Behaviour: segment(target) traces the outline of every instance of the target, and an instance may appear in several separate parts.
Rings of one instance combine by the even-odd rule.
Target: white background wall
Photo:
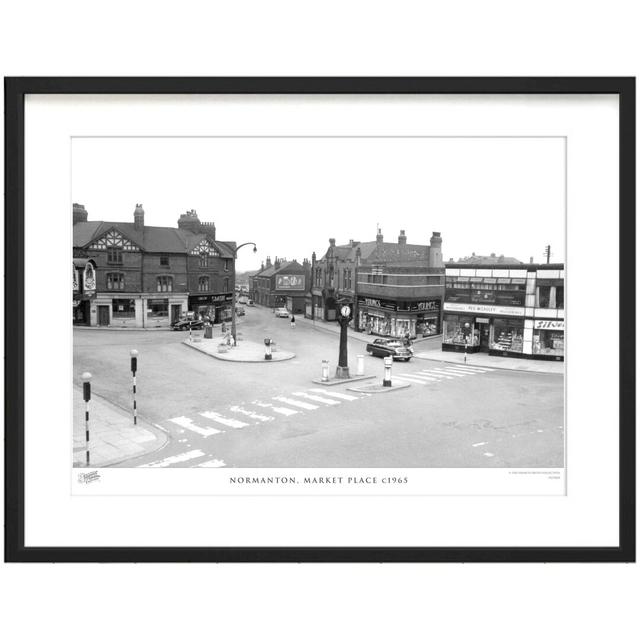
[[[188,2],[137,2],[115,0],[109,3],[24,1],[7,4],[1,14],[0,55],[3,75],[496,75],[636,75],[640,71],[635,3],[622,1],[513,3],[508,1],[404,2],[326,0],[312,5],[296,1]],[[637,566],[577,565],[407,565],[287,566],[197,565],[139,566],[3,565],[0,569],[1,625],[11,638],[54,637],[103,639],[117,637],[322,638],[570,638],[631,637],[639,625],[637,610],[640,576]]]

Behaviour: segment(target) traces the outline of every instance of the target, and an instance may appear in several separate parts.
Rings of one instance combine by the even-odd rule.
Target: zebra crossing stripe
[[[182,427],[200,435],[206,438],[207,437],[221,433],[221,431],[212,427],[207,427],[205,428],[195,425],[191,419],[183,416],[175,418],[168,420]]]
[[[346,400],[351,401],[358,400],[358,397],[351,396],[346,394],[332,391],[328,391],[323,389],[313,389],[309,391],[316,393],[321,393],[329,396]]]
[[[274,417],[270,416],[265,416],[238,406],[233,406],[229,409],[234,412],[239,413],[259,422],[266,422],[274,420]]]
[[[324,404],[331,405],[337,405],[341,403],[339,401],[310,394],[303,392],[293,392],[292,395],[293,395]]]
[[[211,459],[195,466],[200,467],[213,467],[218,468],[226,466],[226,464],[221,460],[215,459]]]
[[[408,374],[403,374],[401,375],[392,376],[392,380],[398,380],[402,382],[406,382],[415,383],[423,385],[429,384],[429,382],[419,378],[412,376]]]
[[[494,369],[486,367],[462,365],[452,365],[454,368],[472,371],[475,372],[492,372],[495,370]]]
[[[434,373],[433,370],[429,370],[429,375],[433,376],[437,378],[453,379],[453,376],[451,375],[446,375],[439,373]]]
[[[140,467],[157,468],[169,467],[169,466],[190,460],[196,458],[206,455],[200,450],[191,450],[183,453],[168,457],[159,461],[147,464],[139,465]]]
[[[265,408],[269,408],[275,412],[286,416],[290,416],[299,413],[298,411],[285,407],[277,407],[271,404],[258,401],[254,401],[253,404],[260,407]]]
[[[249,424],[235,419],[230,418],[226,418],[215,412],[208,411],[200,413],[200,415],[206,418],[221,424],[234,428],[238,429],[243,428],[250,425]]]
[[[443,369],[437,368],[433,370],[433,371],[456,377],[464,377],[468,372],[464,373],[458,370],[454,369]]]
[[[439,382],[442,380],[441,379],[431,375],[428,372],[431,370],[424,370],[420,372],[419,371],[419,375],[423,376],[424,378],[434,382]]]
[[[296,400],[292,400],[287,398],[281,397],[274,397],[274,400],[300,408],[304,409],[313,410],[319,408],[315,405]]]

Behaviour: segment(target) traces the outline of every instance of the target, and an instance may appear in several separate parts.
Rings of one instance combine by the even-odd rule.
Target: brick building
[[[290,261],[276,257],[272,264],[270,256],[256,274],[250,278],[250,295],[255,303],[272,308],[285,307],[292,313],[304,314],[305,297],[309,289],[309,285],[311,269],[309,261],[305,258],[302,264],[295,260]]]
[[[439,232],[433,232],[429,244],[408,244],[406,233],[402,229],[396,242],[385,242],[380,229],[374,242],[351,241],[345,245],[336,245],[335,239],[329,239],[329,247],[321,259],[317,259],[315,253],[312,258],[312,286],[307,301],[306,316],[331,322],[336,319],[336,307],[339,300],[351,305],[354,329],[382,336],[404,336],[408,333],[413,337],[437,334],[441,332],[442,297],[444,292],[444,270],[442,258],[442,239]]]
[[[74,322],[95,326],[142,327],[166,326],[189,310],[209,316],[217,322],[229,318],[234,288],[235,263],[234,259],[235,243],[216,240],[215,224],[201,222],[193,210],[179,216],[177,228],[149,226],[145,224],[145,213],[141,204],[136,205],[132,222],[88,221],[88,214],[83,205],[73,204],[74,312]],[[94,266],[95,290],[90,294],[76,290],[75,273],[80,269],[85,269],[87,262]]]

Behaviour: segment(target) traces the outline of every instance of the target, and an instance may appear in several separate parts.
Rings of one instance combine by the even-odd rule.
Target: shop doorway
[[[181,313],[182,306],[179,304],[172,304],[171,307],[171,322],[173,323],[179,320]]]
[[[489,352],[490,336],[490,325],[488,319],[476,318],[476,325],[479,331],[480,349],[481,352]]]
[[[109,326],[109,306],[105,305],[98,305],[98,326]]]

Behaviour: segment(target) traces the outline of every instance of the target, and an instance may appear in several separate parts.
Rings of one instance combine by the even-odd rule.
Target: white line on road
[[[206,455],[200,450],[193,450],[184,453],[171,456],[159,461],[150,464],[138,465],[141,467],[156,467],[154,468],[167,467],[182,462]]]
[[[433,376],[437,378],[452,379],[454,379],[454,376],[450,375],[446,375],[438,373],[433,373],[433,370],[429,370],[429,375]]]
[[[481,446],[488,444],[487,442],[479,442],[471,445],[472,447],[476,447]]]
[[[290,416],[299,413],[298,411],[284,407],[277,407],[269,403],[262,402],[258,401],[252,401],[254,405],[264,408],[269,408],[275,412],[286,416]]]
[[[398,380],[402,382],[410,382],[425,385],[429,384],[429,382],[409,374],[403,374],[401,375],[396,375],[392,376],[392,380]]]
[[[453,367],[459,369],[468,370],[474,372],[492,372],[495,370],[490,368],[477,366],[459,365],[450,365]]]
[[[441,379],[434,376],[429,375],[428,371],[431,371],[429,370],[424,370],[420,372],[417,373],[421,376],[428,380],[435,382],[439,382],[442,380]]]
[[[221,431],[212,427],[207,427],[205,428],[195,425],[191,419],[183,416],[179,417],[173,418],[170,421],[182,427],[200,435],[206,438],[207,437],[221,433]]]
[[[227,418],[215,412],[208,411],[200,413],[200,415],[206,418],[221,424],[237,429],[243,428],[250,425],[249,424],[235,419]]]
[[[488,452],[484,452],[484,454],[483,455],[487,457],[494,457],[495,454]]]
[[[200,467],[213,467],[217,468],[226,466],[226,464],[221,460],[215,459],[211,459],[195,466]]]
[[[311,389],[310,391],[317,393],[322,393],[329,396],[338,398],[350,401],[358,400],[358,397],[351,396],[346,394],[332,391],[328,391],[323,389]]]
[[[292,395],[293,395],[324,404],[331,405],[337,405],[341,403],[339,401],[321,397],[317,395],[310,394],[303,392],[293,392]]]
[[[432,371],[439,373],[456,377],[464,377],[469,374],[466,372],[462,373],[460,370],[433,369]]]
[[[303,401],[293,400],[282,397],[274,397],[273,399],[283,403],[298,407],[299,408],[313,410],[317,409],[318,407],[309,403],[301,402]]]
[[[266,422],[275,420],[273,416],[265,416],[238,406],[233,406],[229,409],[234,412],[239,413],[260,422]]]

